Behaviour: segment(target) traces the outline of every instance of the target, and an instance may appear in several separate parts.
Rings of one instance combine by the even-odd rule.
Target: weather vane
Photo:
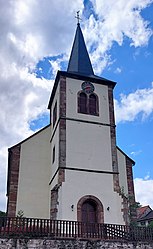
[[[81,11],[77,11],[77,16],[74,17],[77,18],[78,24],[80,23],[80,20],[82,20],[79,15],[79,12]]]

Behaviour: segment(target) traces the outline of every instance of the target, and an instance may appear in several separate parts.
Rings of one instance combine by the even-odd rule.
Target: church
[[[95,75],[93,69],[86,46],[80,25],[80,23],[78,23],[69,61],[67,71],[58,71],[56,76],[54,86],[50,98],[48,106],[50,113],[50,124],[26,139],[8,149],[8,167],[7,190],[7,217],[15,217],[21,209],[25,217],[61,220],[70,220],[84,222],[104,223],[115,224],[129,224],[130,219],[129,214],[130,205],[134,203],[135,199],[132,168],[135,162],[122,151],[116,144],[116,128],[114,115],[113,92],[116,83],[112,81]]]

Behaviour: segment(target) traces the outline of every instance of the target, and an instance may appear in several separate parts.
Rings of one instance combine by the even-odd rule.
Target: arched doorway
[[[104,215],[103,206],[101,202],[97,197],[90,195],[85,195],[87,196],[83,196],[78,202],[77,209],[77,219],[79,222],[96,223],[104,223]]]
[[[97,205],[94,201],[89,199],[90,200],[87,200],[83,203],[81,208],[82,218],[82,222],[89,223],[97,223],[98,220],[97,219],[98,214],[97,213]]]

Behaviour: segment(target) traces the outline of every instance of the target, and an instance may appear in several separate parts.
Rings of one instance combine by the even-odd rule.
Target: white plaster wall
[[[120,186],[124,192],[125,195],[129,194],[128,193],[127,176],[126,167],[126,158],[124,154],[119,150],[117,148],[118,167],[119,173],[119,182]]]
[[[78,120],[97,122],[105,124],[110,124],[109,115],[108,87],[93,83],[95,87],[95,92],[99,98],[99,116],[81,114],[77,112],[77,94],[81,89],[81,85],[83,81],[72,79],[67,79],[67,99],[66,114],[67,118],[77,119],[75,120],[66,120],[66,167],[89,169],[103,171],[108,171],[112,172],[111,140],[110,135],[110,127],[102,124],[94,124],[86,122],[79,122]],[[114,191],[113,184],[113,175],[87,172],[65,170],[65,181],[59,191],[58,219],[77,220],[77,204],[80,198],[86,195],[92,195],[98,198],[102,203],[104,207],[104,223],[113,223],[124,224],[123,216],[121,211],[122,207],[122,198]],[[71,205],[74,205],[74,211],[71,210]],[[111,207],[109,211],[107,211],[107,207]]]
[[[110,127],[105,125],[99,124],[101,123],[106,124],[110,124],[109,115],[108,86],[106,86],[93,83],[95,87],[95,92],[99,98],[99,116],[87,115],[78,113],[77,98],[77,94],[81,89],[81,85],[83,81],[74,79],[67,78],[66,83],[66,118],[77,119],[73,121],[71,120],[66,120],[66,167],[89,169],[103,171],[108,171],[112,172],[111,140],[110,135]],[[122,198],[114,191],[113,182],[113,175],[109,174],[92,173],[76,171],[65,170],[65,181],[59,189],[58,195],[59,199],[57,219],[77,220],[77,204],[80,198],[86,195],[92,195],[97,197],[102,203],[104,207],[104,223],[113,223],[124,224],[123,216],[121,211],[122,207]],[[88,123],[76,121],[78,120],[96,122],[100,122],[97,124]],[[56,183],[58,178],[55,178],[52,184],[51,189]],[[71,205],[74,205],[74,211],[71,210]],[[107,207],[111,207],[109,211],[107,211]],[[59,133],[55,134],[58,138]],[[52,168],[52,172],[54,172],[53,167]],[[55,94],[55,99],[57,98]]]
[[[50,202],[50,197],[49,184],[51,172],[50,159],[50,126],[30,138],[21,144],[20,164],[19,173],[19,181],[17,197],[17,203],[16,214],[19,210],[23,210],[25,217],[30,217],[37,218],[35,217],[44,218],[49,218]]]
[[[50,150],[51,156],[51,175],[50,180],[51,180],[55,173],[58,167],[59,163],[59,126],[56,128],[56,124],[55,122],[54,128],[52,124],[51,127],[51,140],[52,138],[51,145],[51,152]],[[58,84],[54,98],[52,103],[51,112],[51,121],[53,124],[53,110],[56,102],[57,100],[57,118],[56,122],[57,122],[59,118],[59,113],[60,95],[60,89],[59,82]],[[50,190],[51,189],[57,184],[57,177],[55,177],[50,186]],[[55,160],[53,164],[52,159],[53,149],[55,145]],[[55,132],[55,127],[56,129],[56,131]]]
[[[67,119],[66,126],[66,166],[69,167],[83,168],[87,169],[100,170],[112,171],[112,167],[111,146],[110,131],[110,127],[106,126],[88,123],[84,123],[76,121],[68,121]]]
[[[80,199],[81,198],[86,195],[92,195],[96,197],[100,200],[103,205],[104,209],[104,222],[114,224],[125,224],[123,218],[121,210],[122,208],[122,200],[118,193],[113,191],[113,175],[94,173],[74,171],[66,170],[65,181],[62,185],[60,192],[60,200],[58,210],[60,211],[57,219],[72,220],[77,220],[77,204]],[[71,209],[71,205],[74,205],[74,210]],[[108,212],[107,207],[111,208]]]
[[[109,117],[108,92],[108,88],[107,86],[94,83],[91,83],[94,85],[95,89],[94,93],[95,92],[98,95],[99,99],[99,116],[96,116],[78,113],[77,98],[77,93],[82,90],[81,85],[84,82],[81,80],[79,80],[67,78],[66,81],[66,93],[67,103],[69,103],[66,107],[66,115],[68,118],[72,118],[85,120],[98,122],[110,124]]]
[[[67,210],[67,211],[69,214],[70,215],[68,206],[67,204],[70,203],[70,202],[71,201],[66,198],[69,198],[67,194],[69,194],[65,192],[66,190],[67,189],[63,189],[63,185],[65,185],[65,183],[62,183],[61,187],[58,189],[58,201],[57,210],[58,208],[57,216],[57,220],[62,220],[60,219],[67,220],[67,218],[63,217],[64,212],[63,211],[66,207]],[[67,200],[67,202],[66,206],[65,208],[64,206],[66,201]],[[65,201],[64,201],[63,197],[65,196],[66,200]],[[72,220],[74,220],[73,218]]]

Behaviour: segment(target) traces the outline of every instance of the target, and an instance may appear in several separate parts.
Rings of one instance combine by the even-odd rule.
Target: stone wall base
[[[105,241],[97,241],[73,239],[67,240],[69,239],[60,239],[60,240],[44,238],[42,239],[18,239],[12,238],[14,239],[0,239],[0,249],[52,249],[88,249],[138,249],[152,249],[153,247],[153,243],[129,242]]]

